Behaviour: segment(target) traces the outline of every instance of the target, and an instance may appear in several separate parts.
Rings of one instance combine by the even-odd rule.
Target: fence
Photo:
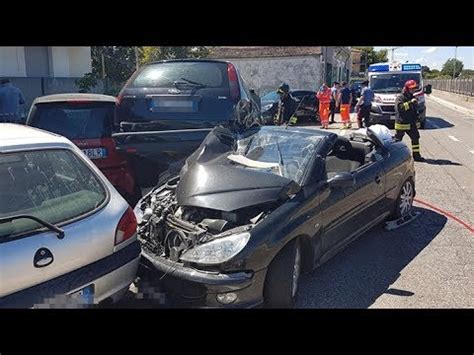
[[[433,79],[425,80],[425,84],[431,84],[433,89],[441,90],[464,95],[470,96],[474,96],[474,79],[470,78],[471,79]]]

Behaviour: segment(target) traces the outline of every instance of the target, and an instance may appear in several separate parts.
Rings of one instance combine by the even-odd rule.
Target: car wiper
[[[181,84],[189,84],[201,87],[206,87],[206,85],[204,84],[192,81],[183,77],[182,77],[179,79],[185,82],[175,81],[174,84],[175,86]]]
[[[57,233],[58,240],[59,239],[63,239],[65,234],[63,229],[59,228],[54,225],[47,222],[37,217],[30,215],[15,215],[17,216],[13,216],[4,218],[0,218],[0,224],[11,222],[14,220],[21,219],[29,219],[33,220],[47,228],[52,231]]]

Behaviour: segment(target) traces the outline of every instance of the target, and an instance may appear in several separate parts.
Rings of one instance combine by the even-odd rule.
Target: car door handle
[[[381,180],[381,177],[378,175],[376,175],[375,180],[376,183],[379,184],[380,184]]]

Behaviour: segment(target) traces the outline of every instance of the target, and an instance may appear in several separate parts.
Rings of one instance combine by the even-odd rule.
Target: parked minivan
[[[133,211],[108,180],[77,146],[64,137],[37,129],[18,124],[0,123],[0,308],[28,308],[73,307],[114,302],[121,298],[135,278],[140,255],[140,248],[136,235],[137,224]]]

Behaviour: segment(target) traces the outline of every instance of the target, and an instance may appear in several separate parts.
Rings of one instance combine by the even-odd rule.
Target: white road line
[[[459,142],[460,140],[453,136],[449,135],[448,136],[449,138],[454,141]]]

